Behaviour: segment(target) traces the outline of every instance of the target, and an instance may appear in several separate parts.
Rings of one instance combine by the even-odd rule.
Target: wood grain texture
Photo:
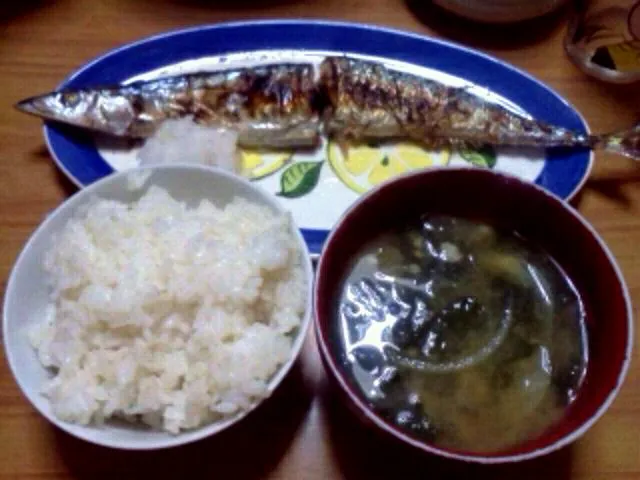
[[[401,0],[64,0],[46,1],[24,0],[0,6],[0,275],[3,291],[9,271],[24,242],[46,214],[75,190],[55,168],[43,144],[40,122],[16,112],[10,106],[21,98],[52,89],[72,70],[107,50],[136,39],[170,29],[227,20],[286,17],[331,18],[380,24],[449,39],[475,47],[514,64],[557,90],[583,114],[595,132],[612,130],[637,122],[640,104],[637,85],[619,87],[601,84],[584,76],[566,59],[562,47],[566,16],[563,12],[522,28],[477,27],[434,10],[427,0],[405,2]],[[602,421],[571,447],[526,465],[483,468],[428,458],[383,439],[364,429],[336,402],[319,363],[313,339],[309,338],[298,366],[274,398],[236,427],[216,438],[171,451],[151,453],[127,453],[95,447],[75,439],[53,428],[34,411],[19,391],[0,352],[0,479],[194,478],[249,479],[471,478],[476,479],[591,479],[628,480],[640,477],[640,361],[637,348],[629,376],[618,398]],[[634,299],[640,297],[640,165],[618,157],[598,154],[593,174],[575,204],[604,238],[619,261]]]

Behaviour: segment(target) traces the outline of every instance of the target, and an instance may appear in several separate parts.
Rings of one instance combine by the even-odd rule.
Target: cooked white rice
[[[222,209],[204,200],[197,208],[188,208],[154,185],[139,201],[131,205],[97,198],[65,226],[54,242],[43,263],[51,284],[52,316],[31,331],[31,340],[44,367],[52,367],[56,374],[43,388],[56,416],[65,421],[87,424],[115,417],[137,420],[176,433],[247,410],[267,393],[267,383],[291,354],[293,337],[305,312],[307,287],[301,257],[288,215],[276,215],[269,209],[238,198]]]

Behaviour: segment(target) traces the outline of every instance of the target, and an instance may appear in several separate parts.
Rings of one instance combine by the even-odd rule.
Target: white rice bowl
[[[231,174],[207,167],[172,165],[114,174],[79,192],[57,209],[35,232],[16,262],[6,290],[3,323],[5,348],[12,371],[24,393],[47,418],[70,433],[92,442],[114,447],[136,449],[160,448],[186,443],[220,431],[246,415],[273,392],[296,359],[309,326],[312,267],[304,240],[275,198]]]

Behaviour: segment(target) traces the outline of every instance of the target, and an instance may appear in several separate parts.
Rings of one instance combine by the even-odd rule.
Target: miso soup
[[[516,234],[497,230],[488,225],[446,216],[429,216],[404,231],[390,232],[375,239],[359,253],[344,282],[336,314],[340,327],[335,344],[352,380],[376,412],[410,434],[443,447],[475,452],[497,452],[538,436],[560,418],[576,397],[587,368],[587,349],[584,306],[569,278],[549,255]]]

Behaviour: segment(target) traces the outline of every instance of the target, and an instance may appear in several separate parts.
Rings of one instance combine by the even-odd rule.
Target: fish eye
[[[81,98],[79,94],[78,94],[74,92],[70,93],[66,93],[61,96],[61,102],[64,106],[69,107],[76,107],[79,102]]]

